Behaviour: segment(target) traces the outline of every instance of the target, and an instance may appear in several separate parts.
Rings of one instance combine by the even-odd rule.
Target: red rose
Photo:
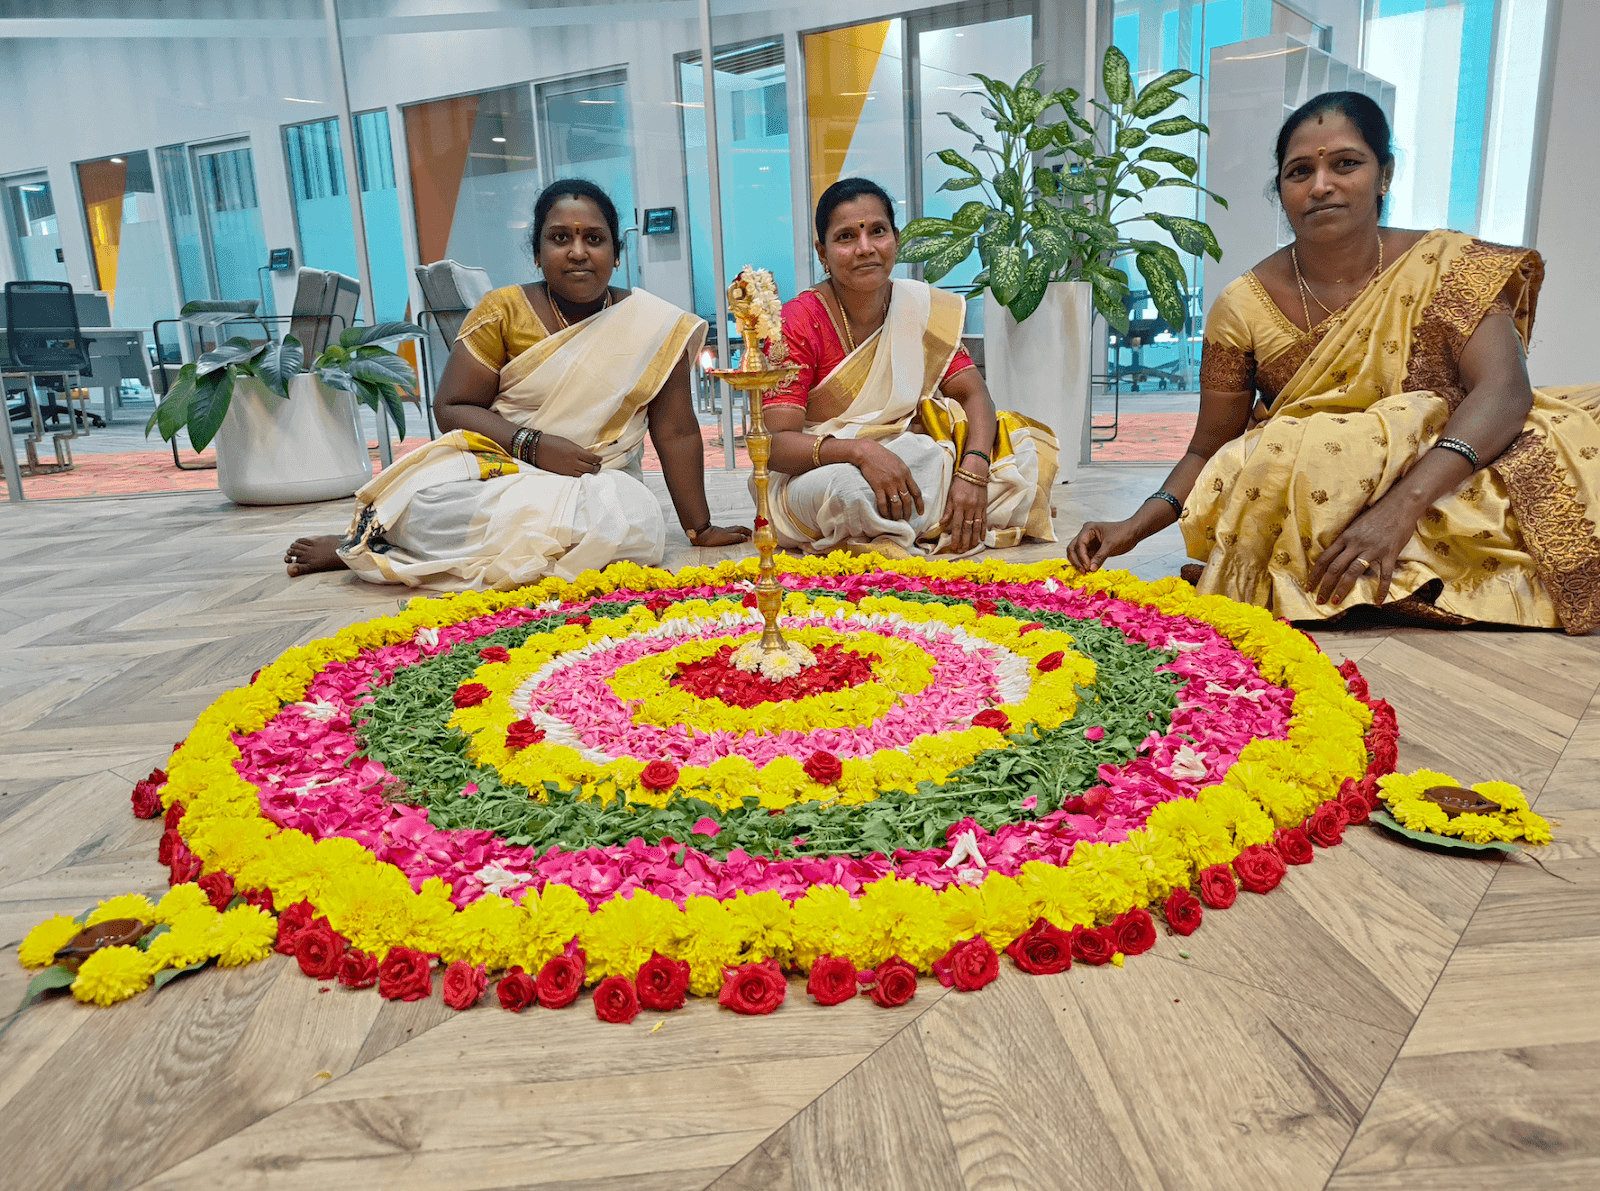
[[[825,751],[819,751],[812,754],[810,758],[805,762],[804,769],[806,773],[812,780],[820,785],[829,785],[837,782],[842,774],[842,763],[836,755]]]
[[[691,973],[689,963],[653,953],[640,967],[636,981],[636,990],[640,1006],[647,1009],[665,1011],[676,1010],[684,1004]]]
[[[1357,790],[1366,803],[1369,811],[1379,809],[1382,803],[1382,799],[1377,785],[1378,775],[1368,772],[1357,785]]]
[[[1167,923],[1174,933],[1183,936],[1191,935],[1201,924],[1203,912],[1200,900],[1187,888],[1173,889],[1165,904],[1164,910]],[[1230,876],[1229,881],[1230,888],[1232,883]]]
[[[933,965],[934,974],[946,988],[953,986],[963,992],[974,991],[993,981],[999,973],[998,956],[989,942],[980,935],[955,944],[945,956]]]
[[[914,997],[917,987],[917,971],[910,964],[897,956],[880,964],[871,975],[873,983],[869,991],[870,998],[881,1007],[890,1008],[902,1006]]]
[[[308,928],[316,917],[315,911],[309,902],[303,900],[288,907],[279,915],[277,941],[274,949],[280,954],[294,956],[296,939],[300,932]]]
[[[1215,909],[1225,909],[1234,905],[1237,897],[1237,888],[1232,871],[1226,864],[1217,864],[1200,871],[1198,880],[1201,898],[1206,906]]]
[[[1018,968],[1030,974],[1054,974],[1070,968],[1072,957],[1072,936],[1041,917],[1023,934],[1017,937],[1006,949]]]
[[[506,663],[510,657],[509,650],[500,646],[492,646],[479,650],[479,656],[483,661],[493,663]]]
[[[1305,824],[1306,833],[1315,845],[1325,848],[1335,846],[1342,842],[1344,829],[1349,823],[1349,811],[1338,798],[1323,803],[1315,810]]]
[[[978,616],[989,616],[994,615],[997,610],[997,606],[995,602],[991,600],[982,598],[974,600],[972,607]]]
[[[567,617],[565,623],[568,625],[575,625],[581,627],[586,627],[593,622],[590,616],[579,614],[574,614]]]
[[[131,797],[132,810],[135,816],[142,819],[152,819],[163,813],[160,795],[160,786],[149,779],[144,779],[135,784]]]
[[[785,999],[787,992],[787,981],[774,959],[758,963],[748,963],[725,969],[723,986],[719,995],[719,1003],[737,1013],[749,1015],[764,1015],[773,1012]]]
[[[508,728],[506,736],[506,747],[513,752],[519,751],[543,740],[546,735],[545,731],[537,726],[529,719],[523,719],[515,722]]]
[[[1286,870],[1283,858],[1269,845],[1254,845],[1243,850],[1234,860],[1233,866],[1243,887],[1252,892],[1264,894],[1276,887],[1284,877]]]
[[[371,988],[379,980],[379,965],[376,957],[356,949],[351,949],[345,953],[341,960],[338,972],[338,980],[341,985],[355,989]]]
[[[1139,907],[1127,911],[1117,917],[1112,925],[1115,929],[1118,950],[1129,956],[1136,956],[1150,950],[1155,944],[1157,936],[1152,917],[1146,909]]]
[[[1281,829],[1276,833],[1274,845],[1286,864],[1297,865],[1310,864],[1314,858],[1314,850],[1304,828],[1297,827],[1289,829]]]
[[[379,992],[382,997],[393,1000],[414,1001],[430,997],[432,990],[431,955],[412,949],[398,946],[391,949],[379,965]]]
[[[583,987],[585,967],[585,959],[580,951],[574,954],[556,956],[547,962],[541,970],[536,980],[536,992],[539,1003],[553,1009],[565,1007],[574,1001]]]
[[[186,845],[176,829],[168,828],[163,833],[158,844],[158,862],[163,865],[170,866],[179,849],[186,849]]]
[[[1397,764],[1397,743],[1395,738],[1386,735],[1381,737],[1369,737],[1369,746],[1372,756],[1371,768],[1381,776],[1394,772]]]
[[[742,598],[741,602],[743,607],[757,607],[757,600],[754,592],[748,592]]]
[[[254,685],[258,679],[261,672],[260,667],[252,673],[249,682],[250,685]]]
[[[1118,949],[1114,926],[1108,925],[1098,929],[1075,925],[1070,934],[1073,958],[1097,966],[1109,962]]]
[[[491,696],[491,692],[488,687],[483,684],[474,682],[465,684],[458,688],[453,695],[454,706],[459,709],[472,707],[481,704]]]
[[[680,774],[677,766],[663,759],[657,759],[648,763],[640,774],[640,783],[647,789],[658,791],[670,790],[676,783]]]
[[[174,802],[167,810],[164,825],[167,829],[175,829],[186,812],[186,805],[180,802]]]
[[[632,982],[620,975],[612,975],[603,979],[595,989],[593,1000],[596,1015],[600,1020],[616,1024],[628,1024],[634,1020],[639,1010],[639,1000]]]
[[[1040,659],[1035,666],[1039,672],[1048,672],[1056,670],[1062,665],[1065,654],[1061,651],[1055,651]]]
[[[496,986],[496,994],[502,1007],[512,1012],[519,1012],[536,1002],[536,983],[519,965],[511,968]]]
[[[1355,662],[1351,660],[1347,660],[1338,667],[1340,675],[1344,678],[1348,692],[1360,701],[1365,702],[1370,698],[1370,691],[1367,681],[1360,673]]]
[[[449,1007],[458,1011],[464,1011],[475,1006],[482,997],[487,987],[486,966],[482,964],[474,965],[463,959],[454,961],[446,970],[443,983],[443,1001]]]
[[[326,917],[321,917],[297,934],[294,941],[294,955],[303,973],[313,979],[328,980],[338,976],[349,941],[333,930]]]
[[[991,728],[1000,732],[1008,732],[1011,726],[1009,717],[997,709],[990,708],[982,711],[973,717],[972,722],[973,726],[978,727]]]
[[[1027,622],[1020,626],[1018,630],[1018,635],[1021,636],[1033,631],[1041,631],[1047,627],[1041,622]]]
[[[171,865],[169,884],[174,886],[196,881],[200,877],[203,865],[199,857],[193,854],[187,847],[180,842],[175,851]]]
[[[856,996],[858,991],[856,967],[848,958],[822,955],[811,965],[806,991],[811,996],[821,1005],[829,1006],[841,1003]]]
[[[266,888],[238,891],[246,902],[259,908],[270,914],[275,913],[274,900],[271,890]]]
[[[1348,780],[1345,785],[1348,789],[1341,791],[1340,799],[1345,811],[1348,825],[1361,825],[1368,822],[1371,808],[1359,787]]]
[[[200,876],[197,883],[208,897],[213,907],[219,911],[225,910],[234,897],[235,884],[232,876],[226,872],[218,871]]]

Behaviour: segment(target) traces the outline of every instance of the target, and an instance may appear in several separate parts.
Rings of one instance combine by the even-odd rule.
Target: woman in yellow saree
[[[852,177],[833,184],[819,199],[816,212],[817,250],[829,279],[783,306],[783,335],[789,360],[800,368],[794,381],[767,400],[766,422],[773,431],[771,517],[779,542],[788,549],[873,551],[899,559],[919,552],[965,554],[982,548],[1017,545],[1025,535],[1054,542],[1049,494],[1057,471],[1057,442],[1049,428],[1015,413],[995,411],[982,378],[960,345],[965,303],[955,295],[920,282],[891,278],[899,243],[890,197],[871,181]]]
[[[1523,360],[1544,267],[1536,252],[1493,245],[1451,231],[1409,232],[1377,226],[1394,163],[1382,109],[1365,97],[1343,91],[1316,97],[1289,118],[1278,140],[1278,189],[1297,240],[1226,288],[1208,315],[1201,378],[1201,415],[1189,451],[1159,491],[1125,522],[1086,524],[1068,548],[1073,565],[1089,571],[1178,518],[1190,556],[1206,561],[1197,589],[1270,608],[1289,620],[1325,620],[1360,604],[1382,604],[1417,619],[1456,624],[1482,621],[1588,632],[1600,623],[1600,543],[1594,519],[1600,494],[1600,385],[1532,391]]]
[[[618,218],[609,198],[589,181],[565,179],[549,185],[536,202],[532,240],[543,283],[494,290],[467,316],[440,385],[435,408],[445,435],[407,456],[360,489],[351,528],[344,537],[299,538],[284,556],[290,575],[347,567],[367,581],[510,589],[552,573],[568,578],[622,559],[649,565],[661,562],[666,538],[661,508],[638,473],[644,435],[651,432],[680,521],[695,546],[727,545],[747,539],[750,531],[711,526],[704,492],[703,447],[690,396],[688,368],[706,335],[706,322],[642,290],[614,290],[608,284],[616,262]]]

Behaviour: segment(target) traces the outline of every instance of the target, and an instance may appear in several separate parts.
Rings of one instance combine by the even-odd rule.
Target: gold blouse
[[[505,365],[550,334],[533,309],[522,286],[513,285],[492,290],[467,316],[457,339],[480,363],[498,373]]]

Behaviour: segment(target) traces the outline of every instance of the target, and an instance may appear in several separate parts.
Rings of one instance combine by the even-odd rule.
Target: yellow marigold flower
[[[1432,803],[1417,799],[1411,799],[1390,804],[1396,820],[1403,826],[1411,830],[1442,834],[1449,823],[1449,818],[1444,810]]]
[[[1514,784],[1502,781],[1488,781],[1475,784],[1471,787],[1474,792],[1497,803],[1507,812],[1527,811],[1529,807],[1526,798],[1521,789]]]
[[[24,967],[37,968],[52,966],[55,954],[83,929],[71,916],[57,915],[40,923],[30,930],[18,949],[18,958]]]
[[[275,918],[259,907],[251,904],[242,904],[221,914],[211,933],[211,946],[216,952],[221,967],[240,966],[263,959],[272,953],[277,934],[277,923]]]
[[[138,947],[125,945],[103,948],[90,955],[82,964],[71,986],[73,997],[82,1002],[108,1006],[135,995],[147,988],[156,969],[156,962]]]
[[[148,949],[149,957],[160,967],[183,968],[208,959],[217,954],[213,932],[223,915],[208,905],[182,914],[168,931],[152,940]]]
[[[1451,834],[1472,843],[1486,843],[1498,840],[1507,841],[1516,838],[1517,830],[1503,823],[1495,816],[1472,813],[1464,813],[1455,817],[1449,824]]]
[[[84,920],[87,927],[115,919],[135,919],[147,924],[154,921],[156,908],[145,895],[127,894],[100,901],[97,908]]]
[[[174,886],[163,896],[155,908],[154,922],[172,924],[181,916],[189,912],[203,908],[212,909],[210,899],[198,885],[191,882]]]
[[[1516,821],[1526,842],[1531,845],[1538,846],[1549,844],[1554,839],[1549,825],[1545,819],[1530,810],[1514,812]]]

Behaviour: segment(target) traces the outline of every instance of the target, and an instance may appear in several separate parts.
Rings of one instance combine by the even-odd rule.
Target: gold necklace
[[[842,299],[838,294],[837,289],[830,276],[829,283],[840,312],[849,353],[853,354],[856,348],[850,321]],[[880,326],[886,321],[889,305],[892,298],[892,281],[889,288],[889,294],[886,299]]]
[[[1301,298],[1307,333],[1311,330],[1312,324],[1306,299],[1308,294],[1331,318],[1336,312],[1328,307],[1317,297],[1303,277],[1299,264],[1295,245],[1291,244],[1291,257]],[[1372,274],[1357,292],[1341,309],[1346,308],[1380,276],[1384,269],[1384,254],[1381,233],[1377,236],[1378,262]]]
[[[551,292],[547,280],[543,284],[547,300],[558,321],[560,330],[568,329],[570,325],[553,296]],[[610,307],[612,303],[612,295],[608,286],[604,304],[600,307],[602,311]]]

